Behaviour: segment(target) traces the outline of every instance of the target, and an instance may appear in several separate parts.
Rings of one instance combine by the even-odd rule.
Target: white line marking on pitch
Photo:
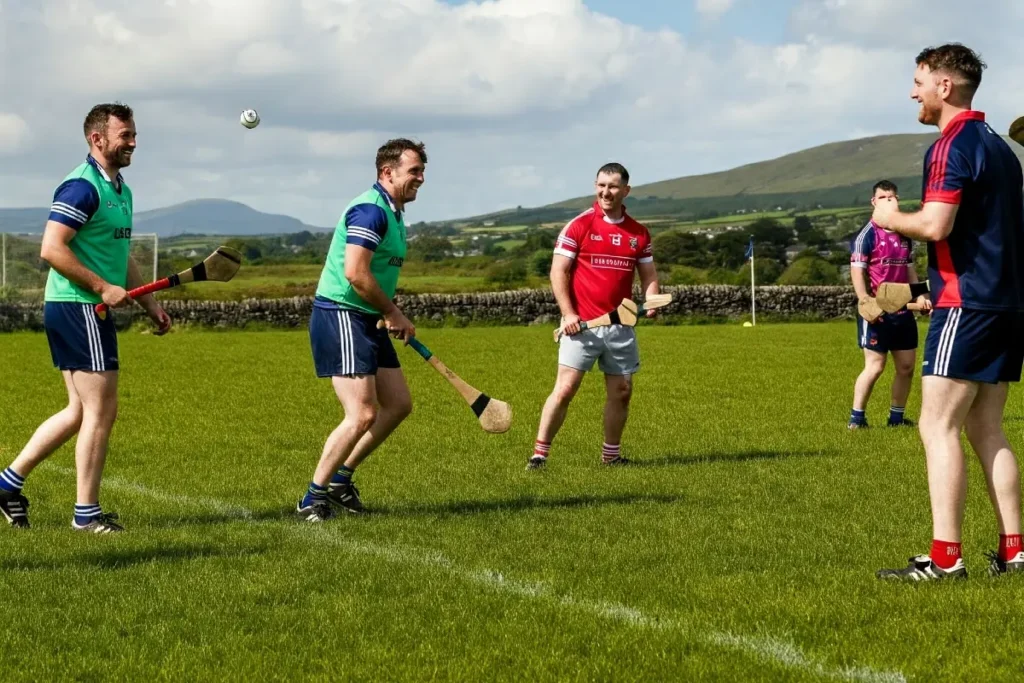
[[[337,537],[325,526],[306,524],[293,527],[297,535],[311,535],[354,553],[376,557],[394,563],[442,568],[459,579],[510,594],[527,598],[548,600],[565,607],[582,611],[637,627],[689,633],[690,629],[683,623],[675,620],[654,618],[634,608],[618,603],[581,600],[568,594],[560,595],[547,583],[515,580],[493,570],[470,570],[461,567],[439,552],[399,546],[380,545],[352,541]],[[866,667],[832,667],[809,658],[793,643],[770,637],[737,635],[732,633],[713,631],[695,635],[705,644],[736,650],[790,668],[805,671],[823,678],[864,683],[906,683],[906,677],[899,671],[879,671]],[[213,498],[188,496],[168,493],[115,477],[104,476],[102,486],[143,495],[158,501],[196,507],[204,507],[242,519],[251,520],[254,514],[248,509]],[[74,469],[45,463],[44,468],[66,475],[75,475]]]
[[[102,482],[102,487],[112,489],[138,493],[164,503],[173,503],[191,507],[205,507],[227,515],[247,519],[252,518],[252,512],[245,508],[227,503],[218,499],[202,497],[194,497],[167,493],[144,486],[140,484],[116,477],[104,475]],[[47,463],[41,467],[61,474],[75,476],[75,469]]]

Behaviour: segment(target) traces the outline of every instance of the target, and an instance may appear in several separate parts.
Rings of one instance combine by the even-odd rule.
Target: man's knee
[[[914,373],[915,363],[914,359],[900,359],[895,362],[895,371],[898,376],[905,377],[912,377]]]
[[[116,395],[105,400],[89,403],[88,405],[78,404],[77,408],[69,404],[67,409],[71,411],[76,421],[80,426],[83,420],[88,416],[96,423],[107,426],[113,425],[116,420],[118,413],[118,401]]]
[[[81,401],[76,399],[70,401],[68,405],[64,410],[64,413],[70,425],[76,430],[80,428],[83,418],[83,407]]]
[[[884,372],[886,362],[885,357],[880,354],[871,353],[866,359],[864,368],[862,372],[864,376],[873,382],[878,380]]]
[[[622,377],[620,380],[609,384],[608,391],[608,399],[625,405],[629,403],[632,393],[632,381],[627,377]]]
[[[573,399],[579,388],[580,382],[565,378],[559,378],[553,391],[553,396],[558,403],[564,405],[569,403]]]
[[[410,394],[406,393],[392,402],[389,408],[393,415],[400,420],[406,419],[413,412],[413,402]]]
[[[375,405],[361,405],[354,413],[351,418],[355,425],[356,430],[361,433],[368,431],[376,421],[378,413],[378,407]]]

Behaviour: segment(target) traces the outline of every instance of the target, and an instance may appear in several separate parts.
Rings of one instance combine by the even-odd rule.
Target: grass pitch
[[[1024,581],[985,577],[983,551],[995,547],[996,532],[979,469],[973,461],[964,544],[970,580],[954,585],[894,585],[877,582],[873,571],[929,549],[930,529],[922,448],[915,430],[846,431],[845,424],[860,358],[851,324],[640,328],[642,361],[623,448],[641,467],[610,470],[600,468],[602,381],[589,375],[543,472],[524,472],[541,406],[553,382],[556,351],[545,328],[422,330],[421,339],[468,382],[514,405],[515,425],[506,435],[485,435],[455,392],[409,349],[399,349],[416,401],[413,415],[356,476],[371,515],[311,528],[289,515],[308,481],[324,440],[342,414],[327,382],[314,378],[307,337],[303,332],[178,332],[163,339],[135,333],[121,335],[121,403],[104,482],[102,505],[119,512],[130,532],[112,538],[75,535],[68,526],[75,492],[71,443],[28,478],[33,530],[0,529],[1,680],[251,679],[530,680],[1011,680],[1023,676],[1020,635]],[[4,370],[0,406],[0,466],[6,466],[41,421],[61,406],[64,391],[41,334],[0,336]],[[1022,393],[1012,391],[1007,426],[1012,443],[1021,447]],[[891,369],[877,387],[868,418],[884,425]],[[907,414],[916,417],[919,403],[916,385]]]

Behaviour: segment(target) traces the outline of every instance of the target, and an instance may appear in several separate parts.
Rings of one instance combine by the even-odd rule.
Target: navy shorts
[[[1024,362],[1024,313],[969,310],[958,308],[945,308],[933,310],[926,341],[922,375],[927,376],[938,376],[984,383],[1020,382]]]
[[[48,341],[54,366],[61,370],[114,371],[119,370],[118,345],[113,315],[108,314],[103,321],[96,314],[94,304],[61,302],[46,302],[44,306],[44,327]]]
[[[316,373],[318,377],[365,375],[376,375],[378,368],[400,368],[397,353],[385,328],[376,328],[381,316],[348,309],[333,309],[314,305],[309,324],[310,340]]]
[[[878,352],[883,354],[893,351],[916,350],[919,342],[917,323],[913,313],[908,312],[897,314],[885,314],[875,323],[869,323],[858,315],[857,328],[858,344],[860,348]]]

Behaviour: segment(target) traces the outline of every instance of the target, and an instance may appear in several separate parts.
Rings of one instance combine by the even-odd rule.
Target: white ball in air
[[[241,114],[240,119],[241,125],[249,129],[255,128],[261,122],[258,113],[253,109],[246,109]]]

